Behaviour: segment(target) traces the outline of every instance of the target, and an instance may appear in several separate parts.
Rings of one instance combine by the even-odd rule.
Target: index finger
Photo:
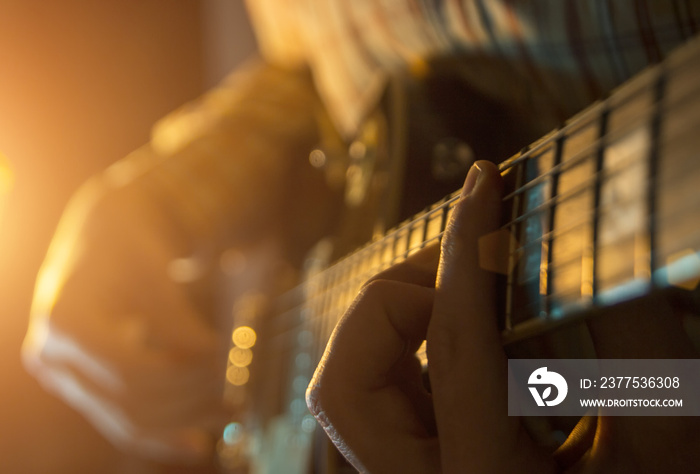
[[[480,460],[480,465],[471,466],[481,471],[489,465],[493,468],[505,458],[510,458],[518,435],[519,421],[507,418],[507,361],[502,345],[496,319],[494,275],[480,266],[479,241],[481,237],[496,230],[499,226],[502,183],[497,167],[489,162],[479,161],[471,169],[443,240],[433,311],[428,331],[427,344],[430,377],[442,454],[443,464],[463,466],[466,472],[470,464]]]

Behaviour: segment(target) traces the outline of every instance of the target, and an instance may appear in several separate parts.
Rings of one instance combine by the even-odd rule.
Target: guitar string
[[[269,323],[278,326],[292,326],[280,328],[282,329],[270,337],[270,339],[284,336],[296,330],[300,322],[304,324],[313,324],[314,320],[328,317],[329,311],[316,312],[311,310],[311,316],[299,321],[299,316],[308,307],[312,307],[327,298],[338,301],[342,303],[331,303],[332,307],[344,307],[352,301],[352,297],[338,296],[348,292],[356,293],[355,289],[361,288],[362,284],[385,268],[391,267],[389,263],[378,268],[373,266],[367,271],[352,278],[345,278],[342,283],[328,285],[322,290],[307,294],[304,302],[277,314],[274,320]],[[580,219],[574,223],[558,232],[550,232],[539,238],[518,248],[522,249],[529,244],[540,243],[544,241],[553,242],[559,235],[567,233],[577,229],[589,227],[592,223],[593,212],[589,211],[587,216]],[[560,259],[549,269],[553,272],[560,268],[564,267],[581,260],[581,254],[576,254],[566,259]],[[393,260],[403,260],[414,251],[419,250],[422,246],[414,246],[396,256]],[[557,299],[561,297],[561,293],[557,292],[547,295],[541,295],[541,297]],[[434,238],[434,241],[443,236],[444,231]],[[625,202],[619,202],[615,204],[624,206]],[[638,199],[631,199],[630,202],[638,202]],[[622,236],[620,240],[627,239],[628,236]],[[332,314],[338,311],[331,311]]]
[[[310,369],[301,370],[290,367],[288,373],[292,377],[296,375],[302,375],[308,379],[313,369],[314,363],[319,360],[331,331],[344,312],[352,298],[346,297],[339,299],[332,289],[336,286],[332,284],[324,290],[323,295],[315,295],[315,304],[306,305],[310,308],[313,307],[321,309],[311,313],[313,317],[307,317],[306,321],[302,321],[304,331],[311,331],[310,334],[315,334],[319,337],[312,338],[312,348],[306,352],[312,355],[311,365]],[[413,228],[422,228],[424,237],[427,231],[429,222],[434,216],[425,215],[409,223],[408,227],[403,236],[398,236],[398,232],[394,233],[391,245],[385,241],[381,247],[386,248],[391,247],[396,248],[396,242],[401,238],[409,239]],[[457,192],[435,207],[438,209],[434,214],[438,213],[443,218],[439,228],[444,229],[447,214],[451,208],[450,203],[456,201]],[[275,344],[271,349],[255,356],[259,359],[262,358],[264,363],[266,359],[273,355],[273,352],[280,350],[284,344]],[[361,286],[362,281],[358,284],[355,280],[362,280],[367,278],[372,275],[372,272],[366,272],[362,277],[357,275],[353,282],[356,287]],[[425,361],[426,357],[424,351],[426,345],[422,345],[416,355]],[[607,133],[600,141],[599,147],[604,147],[606,138],[608,143],[612,141]],[[559,140],[558,147],[562,147],[562,139],[568,139],[569,135],[562,135],[554,140]],[[404,259],[412,250],[407,241],[406,246],[406,250],[403,255]],[[283,341],[292,339],[287,337],[286,338],[284,333],[277,335]],[[293,327],[286,332],[294,332],[298,337],[298,329]],[[539,324],[542,320],[530,320],[526,323],[532,323]],[[652,107],[652,111],[655,108],[658,115],[662,111],[660,107]],[[441,231],[434,239],[439,239],[445,231]],[[361,255],[357,252],[352,260],[358,259]],[[549,171],[554,176],[559,176],[563,171],[556,173]],[[573,295],[575,300],[579,299],[581,293]],[[662,139],[668,142],[672,137],[667,136]],[[426,244],[422,243],[412,249],[419,248]],[[392,260],[400,260],[399,256],[395,256]],[[297,354],[300,352],[292,350],[292,354]],[[549,299],[555,295],[545,295]],[[355,269],[347,270],[346,268],[345,272],[351,272]],[[522,190],[521,194],[528,191]],[[676,135],[682,134],[678,131]],[[339,274],[344,272],[336,271]],[[521,161],[526,161],[520,157]],[[576,256],[575,260],[580,260]],[[549,326],[552,327],[551,320]],[[640,121],[644,122],[646,118]],[[550,208],[554,209],[555,205]]]
[[[551,243],[559,236],[592,223],[594,211],[588,211],[587,215],[572,223],[565,227],[560,227],[555,230],[543,234],[539,237],[531,240],[516,248],[517,252],[523,251],[527,246],[540,244],[544,241]],[[600,207],[599,211],[601,215],[606,215],[609,210],[625,208],[630,204],[638,204],[643,196],[639,195],[633,195],[624,200],[619,200],[613,203]],[[355,279],[362,280],[377,273],[383,268],[371,267],[369,271],[339,285],[333,284],[328,285],[332,290],[324,290],[322,293],[335,290],[346,291],[341,287],[355,284]],[[406,257],[414,251],[420,249],[423,245],[408,247],[406,251],[396,256],[391,260],[402,259]],[[576,255],[567,261],[560,261],[554,267],[561,266],[565,266],[575,260],[579,260],[580,256]],[[614,169],[615,173],[604,173],[610,176],[620,172],[626,163],[622,162],[618,169]],[[627,234],[619,237],[618,241],[629,237]],[[386,262],[382,267],[390,266],[390,262]],[[339,270],[348,274],[349,270]],[[559,297],[555,292],[551,297]],[[441,236],[437,236],[432,239],[436,240]],[[667,137],[670,141],[674,137]],[[616,243],[611,241],[610,246]],[[688,205],[692,208],[692,203]]]
[[[319,276],[325,286],[338,287],[334,284],[328,285],[328,281],[334,278],[337,272],[351,273],[348,269],[336,270],[342,266],[352,266],[352,260],[357,259],[363,262],[375,259],[381,258],[382,249],[371,253],[371,257],[366,256],[367,251],[362,251],[352,254],[349,258],[330,268]],[[589,185],[597,180],[604,180],[613,178],[626,170],[625,166],[630,161],[634,161],[634,157],[626,161],[622,161],[617,167],[603,171],[586,180],[580,185],[572,190],[575,192],[565,198],[569,199],[574,198],[582,192],[592,189]],[[516,253],[522,251],[525,247],[545,241],[553,241],[557,236],[568,232],[591,222],[591,217],[587,216],[566,226],[544,233],[540,237],[528,241],[515,249]],[[378,266],[370,266],[365,275],[361,275],[357,278],[362,278],[373,275],[390,266],[393,260],[404,258],[433,241],[438,240],[442,233],[429,239],[423,240],[416,246],[408,246],[406,250],[393,256],[387,261]],[[600,212],[604,213],[609,209],[636,203],[641,196],[632,196],[629,198],[600,208]],[[538,217],[543,211],[552,206],[558,204],[555,199],[551,199],[536,207],[527,215],[531,217]],[[424,231],[427,227],[426,219],[421,219],[413,222],[413,230]],[[399,238],[408,240],[410,232],[404,234]],[[510,225],[520,223],[520,219],[512,221]],[[306,287],[313,286],[310,282]],[[388,243],[383,247],[388,248]],[[302,291],[306,289],[302,286]],[[592,214],[593,210],[588,212]]]
[[[625,83],[619,88],[612,91],[611,95],[604,99],[594,103],[567,121],[558,129],[545,136],[531,145],[522,153],[504,162],[501,171],[506,172],[553,142],[572,134],[577,129],[588,121],[593,122],[601,116],[601,109],[611,108],[612,102],[624,104],[633,99],[643,90],[652,88],[658,81],[660,76],[678,72],[684,65],[678,65],[675,71],[667,71],[663,64],[659,64],[642,72],[635,80],[640,83],[629,84]]]
[[[344,282],[339,285],[331,285],[329,289],[307,297],[307,307],[330,307],[330,309],[324,309],[320,311],[312,311],[312,316],[300,322],[306,326],[315,326],[320,322],[332,328],[340,317],[341,317],[352,298],[351,296],[337,296],[349,291],[344,289],[339,289],[338,286],[359,288],[365,280],[375,274],[372,270]],[[269,339],[270,344],[278,351],[285,350],[284,342],[292,342],[300,327],[299,321],[288,321],[289,327],[283,328]],[[573,293],[558,291],[547,295],[539,295],[543,300],[552,298],[560,300],[564,296]],[[330,334],[330,330],[320,330],[321,336],[315,339],[325,342]],[[299,306],[288,311],[289,314],[298,316],[306,307]],[[562,262],[554,268],[564,266],[573,261],[580,261],[580,256],[576,255],[571,260]],[[689,203],[687,207],[693,209],[694,203],[700,201],[696,199],[693,203]],[[619,275],[613,275],[607,281],[618,279]],[[580,292],[575,294],[576,298],[580,297]],[[586,220],[584,224],[589,224],[591,220]],[[406,256],[410,251],[401,255]],[[552,323],[561,322],[560,319]],[[278,319],[276,323],[282,323]],[[282,343],[276,342],[281,339]]]
[[[561,138],[567,139],[572,135],[590,124],[594,124],[599,118],[596,114],[608,101],[596,105],[592,110],[588,109],[579,119],[575,119],[560,129],[544,138],[534,146],[524,152],[516,158],[504,163],[500,169],[502,173],[530,158],[539,158],[542,154],[534,155],[539,151],[547,152],[552,143]],[[453,207],[453,203],[458,199],[458,191],[424,214],[388,233],[384,238],[365,247],[360,249],[347,258],[329,268],[337,267],[341,263],[348,264],[349,260],[357,258],[366,250],[377,244],[381,243],[384,248],[388,247],[387,240],[392,238],[394,245],[399,238],[410,235],[413,228],[426,228],[429,220],[439,214],[443,215]],[[653,113],[659,113],[666,109],[671,109],[676,104],[663,104],[655,103],[645,111],[644,117],[638,119],[636,125],[630,125],[614,132],[615,135],[621,136],[643,123],[649,120]],[[598,139],[594,144],[576,154],[582,158],[572,157],[564,163],[569,165],[573,159],[581,160],[591,156],[589,155],[614,140],[610,133]],[[356,277],[357,280],[365,279],[370,277],[388,266],[388,264]],[[654,80],[658,80],[658,74],[649,80],[641,87],[630,93],[631,94],[651,87]],[[561,169],[552,169],[546,175],[562,174],[566,168],[562,166]],[[422,248],[426,243],[406,250],[404,257],[413,251]],[[532,181],[519,188],[517,192],[527,192],[526,186],[533,187]],[[684,94],[687,96],[697,92],[697,87]],[[518,223],[514,220],[504,225],[504,228]],[[284,312],[286,314],[302,308],[301,306]],[[512,199],[515,193],[511,193],[503,200]],[[443,232],[439,232],[432,240],[439,239]],[[318,314],[314,317],[327,318],[326,314]],[[401,257],[397,255],[392,259],[397,261]],[[518,220],[522,221],[525,217],[519,215]],[[622,104],[625,100],[616,99]],[[681,102],[681,98],[673,102]],[[541,176],[535,179],[545,179]],[[330,290],[325,290],[325,295]],[[325,271],[320,273],[321,276]]]
[[[370,243],[360,248],[347,257],[341,260],[341,262],[377,245],[385,245],[386,240],[395,241],[398,235],[406,232],[410,233],[413,227],[420,226],[421,221],[430,220],[444,212],[447,207],[448,211],[459,198],[459,191],[457,191],[429,210],[398,226],[394,230],[387,233],[383,238]],[[646,110],[647,116],[643,117],[631,126],[618,128],[615,133],[616,136],[623,136],[650,119],[653,113],[667,112],[675,107],[678,103],[688,98],[684,96],[696,93],[698,88],[695,88],[669,105],[662,107],[658,104],[654,104]],[[594,143],[564,162],[567,166],[572,166],[585,159],[590,158],[593,153],[612,139],[607,135],[597,139]],[[563,173],[565,168],[554,168],[521,186],[520,190],[527,190],[532,182],[538,182],[547,177]],[[504,224],[503,228],[509,227],[530,216],[521,214],[517,219]],[[504,174],[516,162],[520,163],[524,155],[519,157],[516,161],[512,162],[502,168]],[[548,146],[559,136],[557,132],[546,141]],[[533,150],[528,150],[526,158],[539,158],[541,154],[535,157],[531,156]],[[504,201],[512,199],[515,192],[503,198]],[[561,138],[569,138],[565,136]]]
[[[591,184],[601,179],[609,179],[624,170],[625,161],[617,168],[596,174],[565,194],[556,196],[526,213],[506,224],[502,228],[514,226],[529,217],[535,216],[547,208],[561,203],[591,189]],[[393,238],[392,244],[401,239],[407,239],[412,230],[424,230],[427,225],[426,221],[438,213],[443,213],[457,199],[451,198],[422,216],[398,228],[393,232],[388,233],[385,238],[375,243],[381,243],[384,248],[388,248],[387,240]],[[515,250],[520,251],[528,245],[546,240],[553,241],[556,236],[567,232],[573,229],[592,222],[591,217],[586,217],[570,225],[566,228],[561,228],[526,243]],[[372,246],[360,250],[311,279],[327,277],[331,270],[340,265],[351,265],[353,259],[368,260],[367,258],[360,258],[369,251]],[[390,260],[395,260],[404,258],[413,252],[425,246],[426,242],[421,242],[420,246],[408,247],[406,252],[400,252]],[[390,266],[391,262],[386,262],[380,268],[372,267],[370,271],[363,275],[358,276],[358,279],[370,277],[385,268]],[[589,157],[595,147],[589,147]],[[627,204],[625,202],[617,202],[616,206]],[[431,240],[437,240],[443,233],[435,237]],[[382,251],[372,253],[373,257]],[[634,161],[636,157],[633,157],[627,161]],[[638,196],[629,201],[634,202]],[[654,110],[653,106],[647,110]],[[588,213],[593,215],[593,210]],[[623,130],[623,134],[628,132]]]
[[[447,212],[456,199],[451,198],[417,218],[389,233],[382,239],[358,250],[330,267],[318,275],[310,277],[305,285],[310,286],[317,284],[316,279],[325,279],[330,274],[334,272],[337,267],[351,265],[354,258],[363,261],[370,259],[364,256],[369,253],[375,259],[398,240],[409,239],[413,231],[424,231],[434,218]],[[506,228],[518,223],[524,219],[540,212],[550,206],[557,204],[557,199],[562,200],[571,199],[581,192],[590,189],[590,182],[595,180],[597,176],[593,176],[581,185],[569,191],[569,195],[556,196],[540,205],[522,216],[505,224],[502,228]],[[420,245],[408,249],[409,253],[419,249],[427,244],[431,240],[436,240],[439,235],[425,241],[421,240]],[[306,289],[302,286],[296,289],[302,291]],[[610,172],[606,175],[613,176],[614,172]],[[388,266],[391,262],[385,262],[384,266]],[[382,249],[374,249],[375,245]]]
[[[670,101],[653,103],[640,112],[637,117],[624,125],[615,129],[598,138],[546,172],[537,176],[505,196],[502,200],[507,201],[512,199],[517,195],[526,192],[554,174],[561,174],[568,169],[573,167],[588,158],[602,148],[608,147],[622,138],[646,124],[657,114],[669,114],[675,109],[688,100],[694,99],[700,91],[700,82],[683,94]],[[521,155],[516,155],[515,159],[506,161],[499,169],[503,175],[515,166],[529,160],[535,160],[541,157],[558,146],[556,139],[561,138],[568,139],[586,127],[580,126],[568,134],[560,136],[559,131],[547,136],[544,143],[535,150],[527,150]],[[599,108],[600,115],[589,120],[586,126],[594,126],[602,115],[604,108],[602,103]],[[619,107],[608,112],[612,114],[622,109]],[[648,91],[651,92],[651,84]]]
[[[593,174],[578,184],[562,193],[554,195],[543,201],[536,206],[524,212],[500,227],[503,229],[507,229],[515,226],[533,218],[537,218],[544,212],[554,207],[561,206],[561,204],[575,199],[583,195],[588,191],[592,191],[595,184],[610,180],[626,171],[624,166],[627,162],[613,169],[604,170]],[[628,161],[638,162],[637,157],[632,156]],[[588,158],[594,158],[592,155]],[[533,191],[538,191],[534,188]]]
[[[581,127],[588,119],[591,123],[601,116],[600,108],[620,109],[623,105],[636,98],[641,91],[647,90],[651,93],[657,83],[667,77],[673,75],[675,79],[689,72],[685,70],[695,66],[690,58],[675,57],[676,61],[672,63],[667,62],[653,66],[642,72],[635,78],[633,83],[626,83],[613,90],[608,97],[591,105],[567,121],[563,126],[540,139],[521,153],[503,163],[502,172],[506,172],[539,151],[558,139],[571,135],[574,129]],[[697,51],[691,50],[689,54],[693,58],[698,55]]]
[[[351,301],[352,297],[337,296],[350,290],[341,287],[356,288],[361,287],[364,281],[377,273],[376,267],[351,279],[345,279],[341,284],[332,284],[326,289],[313,295],[307,295],[306,301],[308,306],[327,306],[324,300],[332,299],[331,310],[313,311],[311,316],[301,323],[312,325],[319,320],[330,320],[334,323],[344,312],[343,308]],[[275,339],[282,337],[286,334],[298,329],[298,322],[289,321],[289,324],[297,324],[297,326],[284,329],[272,337]],[[574,255],[571,259],[559,262],[552,270],[565,266],[574,261],[580,261],[580,255]],[[305,306],[301,305],[290,309],[284,313],[293,317],[299,315],[300,311],[304,310]],[[547,295],[540,295],[541,298],[561,298],[564,292],[555,292]],[[695,208],[696,204],[700,202],[699,198],[686,203],[685,210]],[[397,259],[406,258],[412,251],[421,248],[416,246],[397,256]],[[581,220],[574,228],[591,223],[591,218]],[[679,220],[683,220],[682,210],[672,216]],[[638,199],[632,198],[626,202],[639,202]],[[615,203],[624,207],[625,201]],[[623,236],[620,240],[628,239],[631,235]],[[602,207],[603,211],[615,206]],[[611,279],[615,280],[618,275],[613,275]],[[282,323],[278,319],[275,323]],[[436,235],[435,239],[440,238]]]

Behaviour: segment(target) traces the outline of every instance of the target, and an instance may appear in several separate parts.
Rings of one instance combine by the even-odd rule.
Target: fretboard
[[[514,182],[514,189],[503,198],[509,217],[501,229],[508,234],[507,292],[503,318],[503,338],[507,341],[531,335],[579,315],[594,305],[608,305],[639,296],[661,287],[691,285],[700,277],[700,76],[700,43],[691,44],[662,64],[650,69],[613,93],[610,97],[593,105],[561,127],[500,165],[500,171]],[[460,192],[455,193],[324,270],[313,275],[297,290],[304,295],[304,318],[310,320],[315,338],[324,342],[340,316],[366,280],[441,237]]]
[[[639,297],[659,288],[696,285],[700,275],[700,78],[700,45],[697,41],[682,48],[662,64],[649,69],[618,89],[608,98],[593,105],[556,130],[499,165],[513,187],[503,198],[507,218],[499,232],[506,258],[502,323],[504,343],[535,335],[585,316],[589,309]],[[327,268],[313,273],[299,288],[280,298],[282,311],[271,321],[270,337],[260,349],[286,354],[293,361],[289,376],[288,402],[293,416],[297,404],[299,418],[309,416],[303,404],[303,392],[336,323],[367,279],[441,238],[459,195],[458,191]]]

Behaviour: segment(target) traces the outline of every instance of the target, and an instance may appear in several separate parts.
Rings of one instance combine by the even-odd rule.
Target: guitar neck
[[[610,97],[593,105],[556,130],[499,165],[510,188],[503,199],[505,222],[493,238],[501,258],[495,269],[503,273],[503,305],[501,323],[504,344],[543,333],[565,323],[584,317],[592,307],[608,306],[672,286],[694,289],[700,280],[700,165],[700,140],[700,42],[694,41],[615,91]],[[272,404],[282,408],[286,421],[276,432],[308,444],[315,424],[304,403],[305,388],[337,322],[366,280],[430,244],[440,240],[460,192],[456,192],[329,267],[312,268],[304,284],[279,299],[277,314],[265,323],[265,335],[254,349],[257,367],[285,376],[273,379],[259,375],[254,391],[283,397]]]
[[[595,104],[555,131],[499,166],[514,187],[503,199],[507,216],[500,233],[507,233],[507,291],[503,318],[504,338],[510,340],[542,330],[593,305],[608,305],[638,296],[660,287],[691,284],[700,274],[700,197],[696,189],[700,182],[700,161],[695,158],[700,144],[696,131],[700,129],[700,55],[696,47],[641,75],[605,100]],[[330,328],[367,279],[441,237],[460,192],[455,193],[323,271],[311,276],[302,288],[307,307]]]
[[[695,158],[700,144],[697,132],[700,128],[700,43],[691,44],[663,64],[650,69],[526,149],[499,165],[513,188],[503,199],[507,219],[499,233],[500,249],[508,255],[503,269],[506,283],[502,322],[504,343],[535,335],[581,316],[593,306],[605,306],[642,296],[657,288],[694,285],[700,276],[700,193],[700,161]],[[302,319],[317,343],[310,359],[317,360],[334,326],[365,281],[441,237],[460,192],[456,192],[324,270],[310,276],[290,301],[303,297]]]

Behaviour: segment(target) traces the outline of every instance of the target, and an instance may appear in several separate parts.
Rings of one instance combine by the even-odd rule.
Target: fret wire
[[[390,258],[389,261],[391,262],[392,266],[395,262],[397,247],[397,243],[399,236],[399,231],[392,236],[392,241]]]
[[[504,326],[506,330],[510,330],[512,326],[513,298],[514,290],[514,271],[509,271],[507,277],[507,286],[505,308],[505,315]],[[513,201],[511,212],[510,228],[511,235],[518,235],[516,228],[517,223],[515,218],[520,211],[520,194]],[[515,258],[514,248],[516,245],[516,239],[512,238],[509,243],[509,260],[508,269],[514,268]],[[527,162],[522,161],[516,170],[516,187],[522,186],[523,174],[523,170]]]
[[[408,242],[407,241],[410,230],[413,224],[411,223],[406,231],[399,234],[395,248],[395,252],[396,252],[394,260],[395,263],[399,263],[405,259],[405,251],[408,246]]]
[[[445,198],[441,206],[439,206],[440,224],[440,231],[437,235],[442,235],[442,234],[446,228],[447,224],[447,218],[449,203],[456,199],[455,194]]]
[[[449,204],[449,202],[455,197],[451,196],[446,198],[445,199],[443,205],[439,206],[440,212],[441,223],[440,228],[442,229],[441,232],[446,228],[447,224],[447,208]]]
[[[657,205],[658,174],[659,164],[659,144],[661,135],[662,115],[659,107],[653,116],[651,122],[651,141],[648,158],[649,163],[648,172],[648,187],[647,191],[648,199],[648,215],[649,255],[650,282],[651,287],[655,286],[653,275],[657,267],[656,261],[657,221],[656,209]],[[662,73],[658,75],[654,89],[654,99],[656,103],[663,104],[666,81],[666,76],[665,71],[660,65],[659,69]]]
[[[547,268],[546,281],[546,289],[543,301],[545,315],[551,314],[551,299],[546,297],[552,294],[553,276],[553,242],[555,225],[556,203],[549,207],[548,222],[548,233],[551,234],[551,240],[548,241],[546,256],[546,264]],[[564,135],[557,139],[555,145],[553,167],[559,166],[562,161],[564,145]],[[560,173],[552,175],[550,194],[552,198],[558,194],[559,182]]]
[[[606,136],[608,125],[608,120],[609,110],[606,106],[601,113],[599,121],[599,128],[600,146],[596,153],[595,166],[594,202],[593,207],[594,212],[591,238],[592,246],[592,256],[590,264],[591,292],[590,296],[595,297],[598,293],[598,257],[600,221],[601,214],[600,210],[601,200],[602,183],[604,178],[603,168],[606,148],[601,139]],[[581,265],[586,264],[585,259]]]
[[[412,231],[415,226],[415,224],[409,228],[409,229],[405,235],[405,239],[406,239],[404,250],[402,252],[402,256],[404,260],[409,257],[408,256],[410,247],[410,236]]]
[[[402,237],[403,231],[396,234],[393,240],[392,252],[391,263],[393,265],[399,262],[399,258],[401,254],[400,247],[399,249],[400,244],[400,240]],[[410,227],[410,222],[409,225]]]

